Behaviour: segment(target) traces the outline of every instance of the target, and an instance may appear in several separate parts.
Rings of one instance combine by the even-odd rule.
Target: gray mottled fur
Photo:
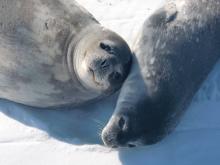
[[[155,12],[150,18],[146,20],[142,30],[134,47],[137,60],[140,71],[137,71],[138,67],[133,67],[129,76],[123,85],[114,114],[105,128],[102,133],[102,137],[105,144],[109,146],[135,146],[135,141],[140,145],[152,144],[158,141],[167,134],[176,123],[178,119],[190,103],[194,95],[208,75],[220,57],[220,0],[176,0],[174,1],[168,1],[166,5]]]
[[[66,56],[68,41],[70,37],[74,38],[78,34],[84,29],[92,24],[96,24],[99,26],[96,20],[84,9],[77,5],[75,1],[71,0],[0,0],[0,84],[0,97],[24,104],[33,106],[42,107],[59,106],[69,104],[77,105],[90,100],[94,99],[98,96],[88,92],[79,82],[78,80],[70,75],[67,66]]]

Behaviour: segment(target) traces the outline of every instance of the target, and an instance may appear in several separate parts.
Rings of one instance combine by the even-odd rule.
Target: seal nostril
[[[102,69],[107,69],[110,65],[107,59],[106,59],[104,60],[100,63],[101,70]]]
[[[109,65],[107,61],[108,60],[103,60],[100,65],[101,65],[102,68],[108,67]]]
[[[125,123],[125,119],[122,117],[121,117],[118,122],[118,124],[121,130],[122,128],[123,130]]]
[[[102,67],[104,64],[105,66],[106,60],[103,60],[101,63]]]

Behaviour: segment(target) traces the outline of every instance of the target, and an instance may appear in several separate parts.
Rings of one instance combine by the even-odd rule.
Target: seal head
[[[109,95],[113,93],[120,88],[123,82],[127,76],[130,68],[131,60],[131,53],[130,49],[124,40],[119,36],[115,33],[96,24],[90,26],[84,30],[78,35],[77,40],[74,39],[72,43],[69,47],[70,51],[68,53],[69,58],[68,61],[70,70],[74,72],[78,79],[81,84],[87,89],[96,93],[104,95]]]
[[[168,128],[164,125],[167,124],[164,119],[167,114],[166,113],[171,111],[169,108],[165,98],[161,99],[154,97],[155,98],[150,98],[149,90],[147,88],[144,80],[140,72],[139,66],[135,57],[132,60],[132,66],[129,75],[123,85],[120,93],[114,113],[108,123],[105,127],[102,132],[102,139],[105,145],[112,147],[132,147],[139,146],[145,144],[152,144],[158,141],[163,137],[164,133],[164,128]],[[161,109],[166,109],[165,111],[161,111]],[[157,102],[154,100],[161,100]]]

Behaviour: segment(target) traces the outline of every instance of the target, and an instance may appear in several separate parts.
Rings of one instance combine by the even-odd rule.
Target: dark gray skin
[[[133,147],[143,145],[148,145],[156,143],[169,133],[175,126],[180,116],[186,109],[195,94],[220,57],[220,0],[177,0],[167,4],[155,12],[145,23],[142,31],[135,45],[135,51],[137,62],[134,58],[132,69],[121,90],[114,114],[102,132],[102,137],[104,144],[110,147],[119,147],[124,146]]]
[[[76,106],[87,103],[112,94],[120,88],[129,71],[131,59],[131,53],[129,47],[122,38],[115,33],[101,26],[94,18],[91,14],[72,0],[0,0],[0,94],[0,98],[6,99],[27,105],[38,107],[54,107],[68,105]]]

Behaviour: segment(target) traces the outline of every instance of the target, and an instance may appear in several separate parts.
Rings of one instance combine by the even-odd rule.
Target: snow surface
[[[177,128],[172,134],[156,145],[131,149],[110,149],[102,146],[99,134],[101,130],[111,115],[113,111],[117,95],[111,97],[99,103],[94,104],[75,109],[55,110],[41,110],[20,105],[3,100],[0,101],[0,165],[84,165],[118,165],[122,164],[127,165],[162,165],[188,165],[192,164],[207,165],[216,165],[220,163],[220,97],[220,61],[195,97],[193,102],[186,112]],[[91,12],[103,25],[117,32],[131,45],[144,20],[159,6],[165,1],[163,0],[155,0],[153,1],[139,0],[78,0],[78,2]]]

